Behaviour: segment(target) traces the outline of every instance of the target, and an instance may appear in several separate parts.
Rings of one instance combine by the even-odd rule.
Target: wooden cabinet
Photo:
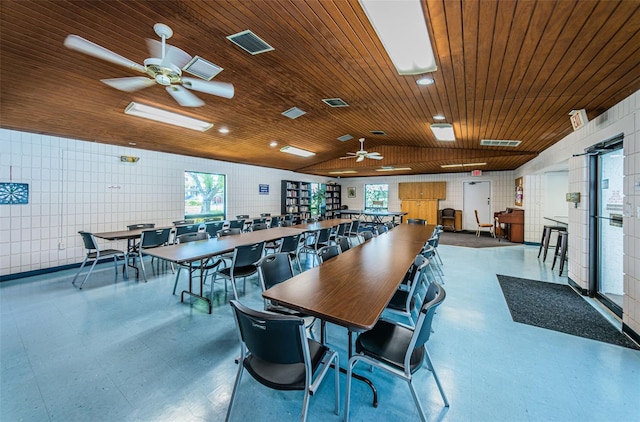
[[[427,220],[427,224],[431,224],[433,225],[437,224],[438,214],[438,200],[434,199],[435,200],[402,200],[401,207],[402,212],[407,212],[403,219],[405,221],[412,218]]]
[[[398,190],[398,197],[402,200],[409,200],[442,199],[446,199],[446,182],[412,182],[410,183],[399,183]],[[435,221],[435,219],[431,221]]]

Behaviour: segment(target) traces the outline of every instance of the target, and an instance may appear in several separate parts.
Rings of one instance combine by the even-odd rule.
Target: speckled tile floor
[[[182,304],[178,296],[172,296],[173,274],[156,275],[147,283],[119,280],[114,285],[112,265],[102,263],[81,292],[71,285],[75,269],[4,282],[0,286],[0,421],[224,421],[236,371],[234,360],[239,351],[232,314],[221,285],[217,283],[213,314],[208,315],[204,303]],[[445,412],[431,375],[426,370],[418,375],[416,384],[429,420],[451,421],[640,421],[640,352],[512,322],[495,274],[567,283],[537,258],[537,246],[474,249],[442,245],[439,249],[444,263],[447,298],[434,319],[434,332],[428,347],[452,407]],[[382,372],[369,373],[380,393],[379,408],[372,408],[369,387],[354,381],[350,415],[351,421],[414,421],[419,419],[406,384]],[[238,421],[299,420],[302,392],[277,392],[261,386],[245,374],[232,419]],[[333,383],[327,379],[310,401],[308,421],[342,421],[342,404],[340,417],[333,413]],[[340,352],[343,367],[346,362],[346,330],[329,324],[328,343]],[[249,306],[262,307],[258,286],[249,279],[243,302]],[[344,374],[340,381],[344,398]]]

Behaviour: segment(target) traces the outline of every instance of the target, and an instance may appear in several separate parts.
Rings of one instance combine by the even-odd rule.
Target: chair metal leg
[[[225,422],[228,422],[230,419],[230,417],[235,400],[236,395],[239,385],[240,384],[243,372],[243,364],[242,362],[238,362],[239,367],[237,373],[231,398],[227,412],[225,420]]]
[[[435,381],[442,398],[445,405],[445,407],[449,407],[450,405],[445,393],[443,389],[432,362],[428,351],[425,346],[425,361],[433,375]]]
[[[88,258],[86,255],[80,267],[73,280],[72,279],[72,283],[75,287],[75,283],[77,279],[85,265],[88,260]]]

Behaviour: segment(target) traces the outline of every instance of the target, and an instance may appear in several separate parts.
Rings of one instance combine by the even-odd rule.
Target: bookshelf
[[[341,205],[341,186],[336,184],[328,184],[324,185],[325,191],[325,218],[330,219],[337,218],[340,216],[335,212],[340,209]]]
[[[284,215],[289,214],[293,215],[294,221],[311,218],[310,217],[311,186],[309,182],[282,180],[281,185],[281,213]]]

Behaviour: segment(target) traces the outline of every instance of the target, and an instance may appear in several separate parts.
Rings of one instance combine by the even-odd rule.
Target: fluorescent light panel
[[[408,167],[390,168],[383,168],[385,167],[378,169],[375,170],[380,172],[395,171],[402,171],[411,170],[413,169]]]
[[[357,171],[351,170],[346,170],[342,171],[334,171],[328,173],[330,174],[344,174],[357,173]]]
[[[316,155],[314,152],[309,151],[301,149],[296,147],[290,146],[285,146],[280,149],[281,152],[283,152],[303,157],[308,157]]]
[[[414,75],[436,71],[437,67],[423,11],[420,0],[385,1],[377,0],[358,0],[397,70],[400,75]]]
[[[440,141],[455,141],[455,135],[451,124],[431,124],[430,127],[436,139]]]
[[[485,162],[481,163],[477,163],[459,164],[441,165],[442,168],[464,167],[471,167],[482,166],[488,164]]]
[[[175,113],[136,102],[131,102],[124,110],[125,114],[136,116],[160,122],[203,132],[213,127],[212,123]]]

